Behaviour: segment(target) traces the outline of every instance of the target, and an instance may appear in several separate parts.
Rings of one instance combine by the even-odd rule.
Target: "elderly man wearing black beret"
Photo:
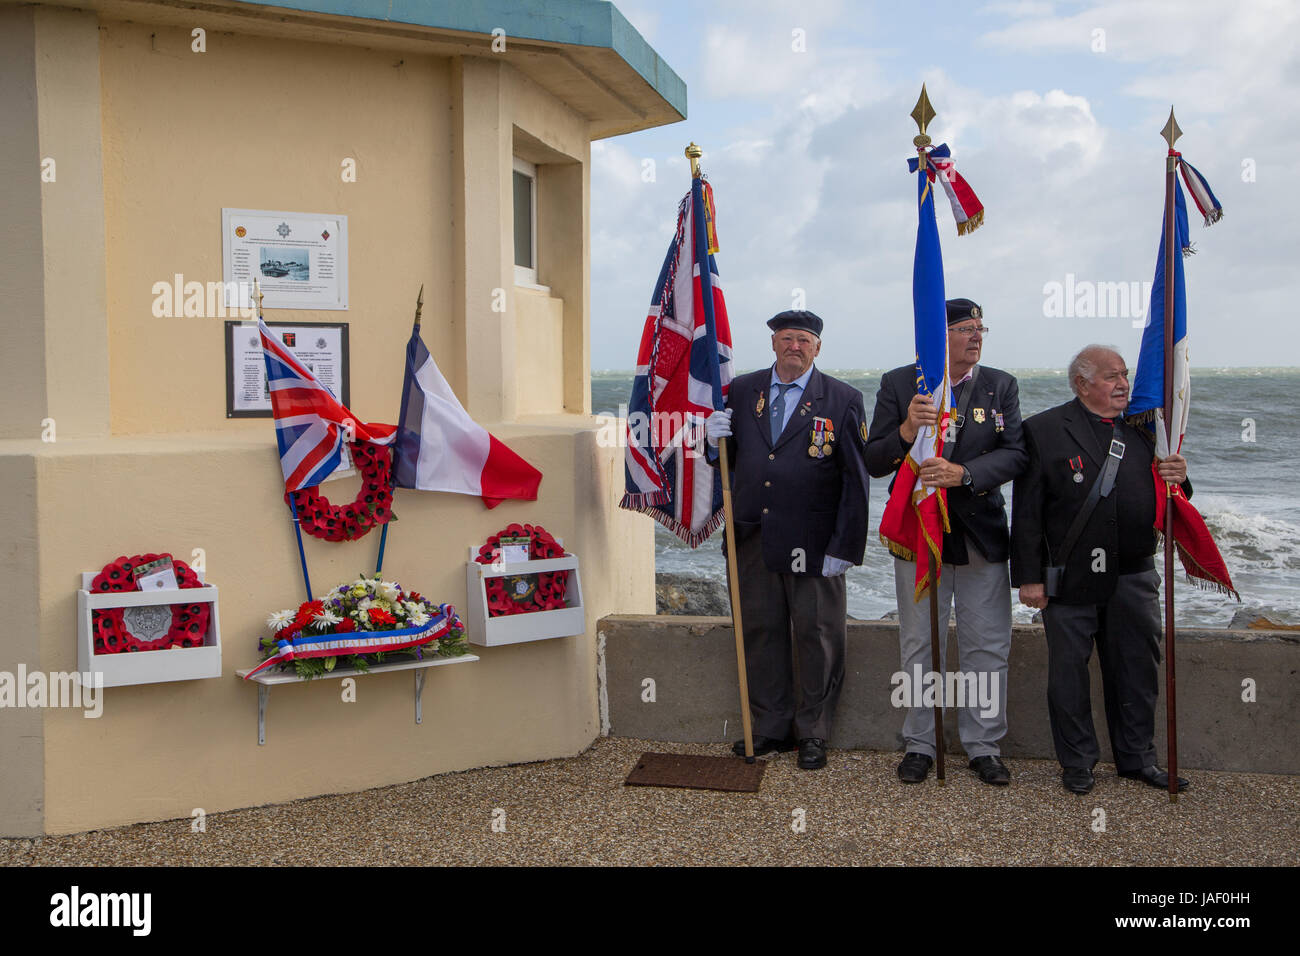
[[[987,701],[965,701],[958,713],[958,731],[971,768],[985,784],[1007,785],[1011,776],[1000,758],[1000,741],[1006,732],[1006,684],[1011,636],[1011,594],[1008,570],[1009,536],[1002,485],[1018,476],[1027,465],[1016,378],[1001,370],[979,365],[986,329],[979,304],[964,298],[947,301],[948,369],[956,409],[951,434],[944,438],[943,456],[921,462],[921,480],[928,487],[946,488],[950,531],[943,534],[941,574],[938,593],[941,670],[945,668],[949,611],[954,603],[961,671],[976,674],[976,688],[985,688]],[[885,373],[878,391],[866,457],[872,478],[897,473],[920,429],[939,420],[932,398],[917,393],[914,363]],[[916,563],[895,555],[895,579],[899,618],[902,672],[908,682],[931,667],[929,602],[914,600]],[[936,755],[933,708],[911,705],[903,722],[904,757],[897,770],[904,783],[923,782]]]
[[[845,570],[863,561],[867,531],[869,482],[864,456],[867,435],[863,398],[858,389],[818,371],[813,364],[820,350],[823,320],[810,311],[785,311],[768,320],[776,361],[770,368],[736,377],[731,383],[726,409],[710,416],[706,428],[711,445],[727,439],[732,470],[735,537],[755,754],[799,749],[798,766],[809,770],[824,766],[833,715],[843,681],[846,632]],[[744,754],[743,740],[736,742],[735,753]]]

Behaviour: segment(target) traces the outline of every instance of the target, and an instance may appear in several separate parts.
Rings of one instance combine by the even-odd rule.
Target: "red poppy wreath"
[[[92,615],[93,653],[100,654],[160,650],[175,647],[187,648],[202,646],[208,629],[210,610],[208,602],[198,602],[191,604],[170,604],[171,624],[163,637],[152,640],[137,638],[126,625],[124,608],[95,609]],[[196,573],[184,562],[167,553],[151,554],[122,556],[105,566],[92,580],[91,592],[97,594],[119,591],[129,592],[137,590],[134,574],[136,568],[162,558],[171,558],[179,588],[203,588]],[[148,609],[165,615],[163,604]]]
[[[364,442],[349,443],[349,451],[362,476],[361,487],[354,501],[345,505],[334,505],[319,492],[319,486],[285,494],[285,500],[295,506],[301,530],[315,537],[330,541],[354,540],[363,537],[373,528],[397,519],[391,510],[392,486],[391,449]]]
[[[490,617],[518,614],[565,607],[568,570],[530,574],[486,577],[485,587]],[[491,536],[480,549],[476,561],[485,564],[493,563],[500,551],[502,539],[529,539],[529,560],[536,560],[564,556],[564,549],[542,526],[512,524]]]

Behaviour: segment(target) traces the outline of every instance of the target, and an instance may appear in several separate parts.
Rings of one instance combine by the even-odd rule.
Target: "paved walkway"
[[[758,794],[740,794],[621,786],[642,751],[720,754],[719,746],[603,738],[577,757],[440,775],[389,788],[208,815],[205,833],[191,833],[189,818],[37,840],[0,840],[0,865],[399,865],[806,864],[855,865],[982,864],[1025,865],[1298,865],[1300,857],[1300,777],[1191,771],[1192,789],[1171,806],[1165,793],[1115,776],[1110,765],[1098,766],[1098,788],[1083,798],[1063,791],[1054,761],[1008,759],[1013,784],[1005,789],[984,785],[952,754],[946,787],[901,784],[894,775],[898,754],[831,750],[828,767],[817,772],[798,771],[793,753],[773,757]],[[504,832],[493,832],[493,819],[504,811]],[[791,827],[801,816],[803,833]]]

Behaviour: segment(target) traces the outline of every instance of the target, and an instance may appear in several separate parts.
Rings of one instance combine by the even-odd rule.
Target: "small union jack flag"
[[[283,475],[287,492],[317,486],[343,464],[344,441],[363,441],[385,446],[393,441],[396,428],[392,425],[362,423],[276,339],[264,321],[258,319]]]

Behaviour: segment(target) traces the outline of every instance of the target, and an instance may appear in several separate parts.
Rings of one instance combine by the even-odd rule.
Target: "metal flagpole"
[[[755,763],[752,727],[743,636],[742,614],[738,586],[738,573],[728,451],[726,439],[719,442],[719,454],[727,551],[728,579],[739,680],[739,688],[746,763]],[[699,162],[703,150],[693,141],[684,151],[690,161],[693,180],[702,177]]]
[[[1172,454],[1174,450],[1172,439],[1174,380],[1174,319],[1175,305],[1174,280],[1176,245],[1175,201],[1177,158],[1174,151],[1174,143],[1181,134],[1171,105],[1169,119],[1161,134],[1166,139],[1169,149],[1166,164],[1163,267],[1164,277],[1164,424],[1167,451]],[[1164,536],[1164,598],[1166,668],[1167,764],[1169,797],[1171,804],[1178,801],[1174,602],[1174,514],[1171,485],[1167,481]]]
[[[400,423],[405,410],[409,385],[410,370],[408,369],[402,397],[403,408],[399,410],[399,433],[394,436],[392,454],[392,468],[396,470],[396,459],[400,437]],[[389,523],[385,522],[382,528],[377,559],[376,576],[380,575],[382,571]],[[423,298],[423,283],[418,294],[414,322],[414,331],[418,332],[422,312]]]
[[[936,757],[936,780],[939,786],[945,786],[945,749],[943,719],[944,709],[943,693],[946,682],[942,680],[938,618],[938,584],[940,563],[927,546],[930,579],[929,596],[929,607],[932,673],[936,676],[938,684],[934,707],[934,722]],[[913,141],[918,153],[918,176],[927,176],[927,149],[933,140],[926,134],[926,127],[935,115],[924,85],[911,115],[918,126],[919,132]],[[921,558],[918,546],[917,561]]]
[[[306,598],[309,602],[313,600],[313,595],[306,563],[304,547],[295,497],[289,493],[287,502],[292,517],[300,556],[300,562],[306,594]],[[264,295],[260,290],[258,280],[254,277],[254,285],[253,296],[259,324],[263,322],[263,308],[262,303]]]

